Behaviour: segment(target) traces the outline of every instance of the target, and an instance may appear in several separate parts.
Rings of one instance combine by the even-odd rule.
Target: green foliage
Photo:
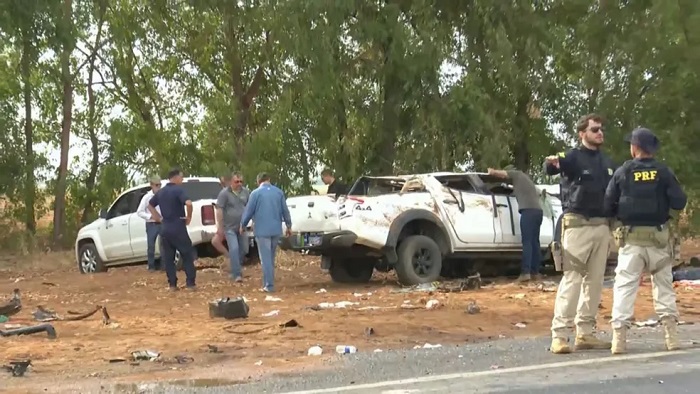
[[[471,1],[432,2],[426,0],[241,2],[218,0],[72,0],[72,25],[63,18],[65,1],[31,0],[0,0],[0,155],[0,193],[4,200],[2,222],[21,233],[53,207],[50,197],[59,172],[56,168],[62,122],[63,84],[60,53],[68,48],[73,91],[71,141],[63,228],[65,245],[70,245],[77,229],[94,218],[122,189],[152,173],[163,175],[173,165],[192,175],[215,176],[240,169],[250,182],[259,171],[268,171],[289,194],[309,192],[320,167],[330,166],[346,183],[366,173],[407,173],[464,168],[476,170],[513,163],[540,176],[542,158],[576,143],[575,120],[584,113],[597,111],[607,116],[606,149],[620,163],[630,156],[622,135],[641,124],[654,129],[662,140],[661,158],[672,167],[691,196],[690,223],[696,227],[699,174],[700,82],[697,69],[700,53],[700,2],[651,0],[619,2],[598,0],[481,2]],[[41,243],[22,234],[24,250]]]

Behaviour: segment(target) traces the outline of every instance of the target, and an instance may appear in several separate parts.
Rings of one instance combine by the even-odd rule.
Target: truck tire
[[[331,261],[329,272],[332,280],[337,283],[366,283],[370,281],[374,270],[374,262],[372,259],[362,258],[343,258],[333,257]]]
[[[78,266],[80,274],[89,274],[107,272],[107,267],[101,259],[95,245],[92,242],[83,244],[79,249],[78,254]]]
[[[429,237],[421,235],[414,235],[406,238],[399,244],[397,252],[398,258],[395,268],[399,282],[403,285],[414,285],[432,282],[439,278],[442,268],[442,254],[440,248],[436,242]]]

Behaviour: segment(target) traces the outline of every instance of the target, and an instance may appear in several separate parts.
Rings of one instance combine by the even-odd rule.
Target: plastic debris
[[[318,356],[322,355],[323,351],[323,350],[320,346],[316,345],[318,346],[313,346],[308,349],[307,354],[309,356]]]
[[[265,297],[265,301],[274,302],[279,302],[283,300],[280,298],[268,295],[268,296]]]
[[[427,301],[426,305],[426,309],[435,309],[439,307],[440,306],[440,302],[439,301],[435,299],[430,299],[432,300]]]
[[[272,311],[262,314],[263,317],[269,317],[276,316],[278,315],[280,311],[278,310],[272,310]]]

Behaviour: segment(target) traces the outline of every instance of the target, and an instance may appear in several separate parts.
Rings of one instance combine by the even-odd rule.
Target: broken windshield
[[[360,177],[355,183],[347,195],[356,196],[376,196],[385,194],[396,193],[400,192],[407,181],[402,178],[392,178],[384,177],[380,178],[368,177]]]

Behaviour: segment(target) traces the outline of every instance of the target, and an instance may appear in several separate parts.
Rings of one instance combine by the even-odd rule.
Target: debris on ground
[[[426,302],[425,308],[430,310],[431,309],[435,309],[439,307],[440,306],[440,302],[439,301],[435,299],[432,299]]]
[[[391,293],[401,293],[424,292],[433,292],[437,291],[439,282],[435,281],[437,282],[424,283],[408,287],[401,288],[397,289],[392,289]]]
[[[521,300],[519,299],[525,299],[526,297],[527,296],[523,293],[518,293],[516,294],[510,294],[505,297],[505,298]]]
[[[280,311],[278,310],[272,310],[272,311],[262,314],[263,317],[269,317],[276,316],[278,315]]]
[[[323,350],[320,346],[316,345],[318,346],[313,346],[308,349],[307,354],[309,356],[318,356],[322,355],[323,351]]]
[[[4,331],[0,330],[0,336],[5,337],[16,335],[16,336],[25,335],[29,335],[39,333],[46,332],[49,339],[56,339],[57,335],[54,327],[50,324],[42,324],[38,325],[18,328]]]
[[[685,286],[685,289],[692,289],[700,287],[700,280],[682,280],[674,282],[675,287]]]
[[[637,321],[633,322],[634,325],[639,328],[648,328],[660,326],[661,322],[659,319],[655,318],[651,318],[643,321]],[[679,325],[691,325],[695,324],[693,322],[679,321],[676,323]]]
[[[550,281],[546,281],[537,285],[537,290],[544,292],[556,292],[558,288],[558,285],[554,282]]]
[[[103,311],[103,322],[109,322],[109,317],[104,307],[97,305],[93,310],[86,312],[67,311],[67,314],[72,316],[61,316],[51,310],[46,309],[42,306],[38,306],[36,311],[31,314],[36,320],[41,322],[60,321],[76,321],[85,319],[95,314],[100,311]]]
[[[336,353],[341,354],[353,354],[357,352],[357,348],[355,346],[345,345],[337,345],[336,348]]]
[[[391,293],[402,293],[425,292],[431,293],[436,292],[450,293],[457,292],[461,292],[467,290],[479,290],[483,284],[479,273],[476,274],[460,280],[440,282],[436,281],[428,283],[424,283],[412,286],[392,290]]]
[[[359,305],[359,302],[341,301],[340,302],[332,303],[326,302],[320,303],[316,306],[309,307],[311,308],[309,309],[315,310],[326,309],[330,309],[345,308],[349,306]]]
[[[172,359],[178,364],[184,364],[194,362],[194,358],[190,356],[184,355],[177,355]]]
[[[28,367],[32,365],[30,360],[16,360],[14,361],[10,361],[8,365],[3,365],[3,368],[8,372],[10,372],[13,377],[20,377],[24,376],[25,372],[27,371]]]
[[[13,291],[12,298],[4,305],[0,306],[0,315],[4,315],[7,318],[16,314],[20,312],[22,308],[20,293],[19,289],[15,288]]]
[[[364,334],[367,336],[371,336],[375,334],[375,330],[371,327],[366,327],[364,330]]]
[[[519,323],[514,323],[514,326],[517,328],[526,328],[527,326],[526,324],[522,322],[517,322]]]
[[[687,268],[675,270],[672,274],[673,276],[673,281],[693,281],[700,280],[700,267],[687,267]]]
[[[228,332],[236,334],[252,334],[264,331],[273,328],[281,329],[292,328],[301,328],[301,326],[296,320],[292,319],[285,322],[279,323],[257,322],[244,322],[237,324],[229,326],[224,327],[223,329]],[[241,328],[246,326],[253,326],[258,327],[251,329],[241,330]]]
[[[247,318],[249,313],[249,307],[243,297],[238,297],[234,299],[227,297],[211,301],[209,304],[209,314],[211,318],[220,318],[229,319]]]
[[[322,288],[320,289],[314,293],[318,294],[325,293],[328,291],[324,288]]]
[[[467,313],[470,314],[476,314],[480,313],[480,308],[474,300],[471,300],[468,304],[466,310]]]
[[[434,344],[426,343],[422,346],[418,345],[414,346],[413,350],[414,349],[422,349],[420,348],[427,349],[440,348],[443,346],[440,344]]]
[[[281,298],[273,296],[267,295],[264,300],[270,302],[281,302],[282,300]]]
[[[495,364],[494,364],[489,367],[493,370],[497,369],[501,369],[502,367],[502,366]]]
[[[262,360],[259,360],[255,362],[254,365],[259,366],[261,366],[263,364]]]
[[[8,317],[4,315],[0,315],[0,323],[5,323],[9,321],[9,318]]]
[[[206,345],[208,353],[222,353],[222,352],[217,346],[209,344]]]
[[[377,353],[383,352],[383,350],[381,349],[376,349],[372,352]]]
[[[367,297],[372,295],[372,292],[367,292],[369,293],[353,293],[353,296],[358,297]]]
[[[133,361],[155,361],[159,359],[160,357],[160,353],[152,350],[139,350],[131,353],[131,354]]]

